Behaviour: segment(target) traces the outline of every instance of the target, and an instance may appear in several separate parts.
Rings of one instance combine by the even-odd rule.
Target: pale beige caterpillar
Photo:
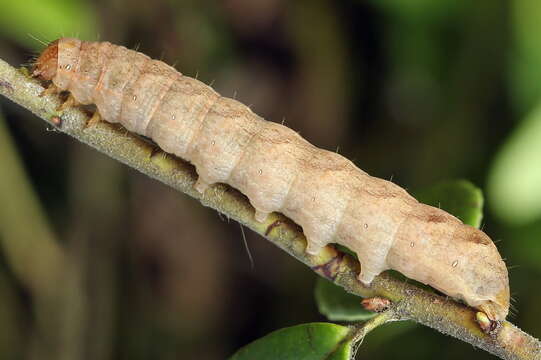
[[[71,38],[62,38],[50,44],[37,60],[34,74],[52,82],[59,90],[68,90],[79,104],[95,104],[101,117],[107,121],[121,124],[128,130],[151,138],[165,151],[194,163],[199,177],[195,188],[202,193],[211,184],[220,182],[229,184],[247,196],[256,211],[256,219],[263,222],[270,212],[281,212],[301,226],[308,240],[307,253],[316,254],[328,243],[342,244],[355,252],[361,264],[359,280],[369,285],[376,275],[387,269],[394,269],[409,277],[429,285],[482,311],[495,321],[505,319],[509,306],[509,290],[507,269],[492,241],[481,231],[467,225],[442,210],[419,203],[403,189],[392,183],[369,175],[341,155],[314,147],[290,128],[263,119],[239,102],[221,96],[208,86],[192,78],[183,75],[161,61],[153,60],[141,53],[105,42],[86,42]]]

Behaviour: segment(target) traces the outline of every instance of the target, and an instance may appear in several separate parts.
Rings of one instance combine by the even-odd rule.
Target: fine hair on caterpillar
[[[202,193],[213,183],[226,183],[245,194],[255,209],[255,218],[262,223],[270,212],[281,212],[301,226],[307,239],[306,253],[315,255],[329,243],[340,243],[355,252],[361,264],[359,280],[367,286],[382,271],[394,269],[413,279],[429,285],[482,311],[492,320],[504,320],[509,310],[509,289],[507,269],[495,245],[485,233],[462,222],[443,210],[420,203],[399,186],[388,181],[371,176],[337,153],[317,148],[286,126],[264,120],[238,101],[221,96],[210,87],[193,78],[185,76],[170,66],[136,51],[106,42],[87,42],[72,38],[61,38],[49,44],[36,61],[33,75],[54,83],[47,91],[70,91],[67,105],[95,104],[98,110],[89,125],[101,119],[113,123],[119,123],[130,131],[150,138],[163,150],[191,162],[199,175],[195,188]]]

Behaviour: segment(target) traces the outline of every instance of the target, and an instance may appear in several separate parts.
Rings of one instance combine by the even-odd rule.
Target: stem
[[[376,328],[386,323],[398,320],[395,312],[393,306],[387,310],[366,321],[359,325],[355,326],[352,336],[354,343],[360,344],[368,333],[372,331]]]
[[[400,319],[410,319],[462,340],[505,359],[541,359],[541,343],[505,320],[497,333],[490,336],[482,332],[475,320],[476,311],[452,300],[437,295],[384,273],[378,276],[369,287],[363,286],[357,279],[359,265],[357,261],[329,246],[316,256],[305,254],[306,240],[299,227],[280,214],[271,214],[265,223],[255,221],[253,208],[242,194],[228,186],[221,184],[212,185],[202,196],[193,189],[196,178],[194,167],[182,160],[158,150],[151,144],[115,125],[103,122],[85,129],[89,116],[75,107],[62,112],[60,125],[56,108],[61,102],[58,96],[38,96],[44,88],[36,81],[0,60],[0,93],[29,110],[46,121],[51,126],[57,124],[60,130],[112,157],[168,185],[197,199],[204,205],[215,209],[260,234],[317,272],[354,294],[364,297],[381,296],[401,305],[394,310]]]

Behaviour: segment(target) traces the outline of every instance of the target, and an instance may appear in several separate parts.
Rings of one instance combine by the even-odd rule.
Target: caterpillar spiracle
[[[68,90],[78,104],[95,104],[102,119],[112,123],[119,123],[130,131],[149,137],[165,151],[191,162],[199,175],[195,187],[200,193],[216,182],[226,183],[245,194],[255,209],[256,219],[263,222],[270,212],[281,212],[300,225],[307,238],[306,252],[315,255],[328,243],[342,244],[356,253],[361,264],[359,280],[368,285],[383,270],[394,269],[413,279],[429,285],[482,311],[492,320],[504,320],[509,310],[509,286],[507,269],[495,245],[485,233],[462,222],[445,211],[420,203],[396,184],[367,174],[341,155],[315,147],[286,126],[264,120],[238,101],[221,96],[210,87],[195,79],[183,75],[169,65],[132,50],[106,42],[88,42],[73,38],[61,38],[49,44],[36,61],[34,75],[51,82],[60,90]]]

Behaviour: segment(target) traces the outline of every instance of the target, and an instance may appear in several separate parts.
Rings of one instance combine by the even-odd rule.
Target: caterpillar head
[[[61,90],[68,90],[76,72],[76,68],[78,63],[82,44],[81,40],[73,38],[61,38],[49,44],[36,61],[33,73],[33,76],[38,77],[44,80],[51,80],[56,87]]]
[[[52,80],[56,76],[58,64],[58,48],[59,38],[49,44],[46,48],[40,55],[34,64],[34,69],[32,74],[34,77],[38,77],[44,80]]]

